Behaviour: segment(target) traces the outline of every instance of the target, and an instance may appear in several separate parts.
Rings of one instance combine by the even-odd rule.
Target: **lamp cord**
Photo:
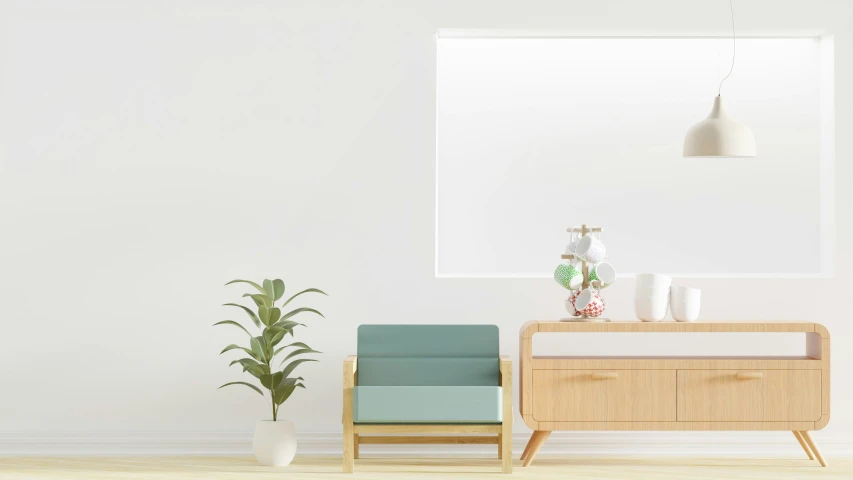
[[[718,97],[720,94],[723,82],[731,75],[734,66],[736,53],[736,37],[734,16],[732,0],[730,0],[730,8],[732,24],[732,29],[733,49],[732,60],[730,70],[728,73],[721,81],[718,88]]]

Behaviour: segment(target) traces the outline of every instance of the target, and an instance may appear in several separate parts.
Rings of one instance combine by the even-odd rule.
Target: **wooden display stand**
[[[665,430],[787,430],[792,432],[810,459],[816,458],[823,467],[826,463],[809,432],[823,428],[828,423],[830,410],[829,333],[821,324],[801,322],[745,322],[741,323],[703,322],[689,323],[653,322],[569,323],[557,321],[529,321],[520,330],[520,409],[523,420],[534,431],[521,457],[525,467],[529,465],[553,430]],[[533,355],[533,335],[555,332],[644,333],[702,333],[739,332],[757,335],[773,332],[806,332],[806,356],[609,357],[537,356]]]
[[[569,317],[561,319],[561,321],[572,322],[609,322],[609,319],[600,317],[590,317],[585,314],[578,317]],[[576,227],[571,227],[567,228],[567,232],[573,232],[579,229],[581,238],[587,234],[604,232],[602,227],[589,227],[584,223],[580,228]],[[581,289],[585,289],[590,286],[589,275],[589,263],[581,259],[583,282]],[[576,256],[572,254],[564,254],[560,255],[562,259],[571,261],[576,259]],[[596,284],[599,282],[593,282]]]

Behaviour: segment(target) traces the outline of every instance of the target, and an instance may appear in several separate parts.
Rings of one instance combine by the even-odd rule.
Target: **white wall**
[[[821,128],[821,96],[832,98],[832,84],[823,92],[821,64],[822,50],[832,48],[816,37],[738,39],[734,75],[724,84],[722,95],[733,115],[751,128],[760,147],[754,159],[684,159],[681,152],[687,128],[706,117],[732,59],[732,38],[441,38],[437,50],[437,277],[551,277],[569,238],[566,226],[586,224],[603,226],[608,258],[620,274],[651,271],[689,276],[817,276],[824,260],[831,271],[831,252],[821,252],[821,210],[833,201],[829,191],[821,192],[821,176],[835,158],[821,156],[821,138],[833,138]]]
[[[147,2],[4,0],[0,3],[0,319],[0,445],[3,451],[59,451],[73,444],[95,451],[173,445],[216,451],[216,439],[237,435],[242,449],[255,420],[268,414],[260,398],[245,389],[215,390],[223,382],[241,378],[217,352],[242,334],[210,324],[232,315],[219,304],[236,299],[241,289],[222,285],[231,278],[281,276],[291,290],[318,286],[332,295],[304,302],[325,312],[327,319],[307,318],[301,339],[325,352],[322,362],[303,366],[308,388],[295,394],[282,415],[297,420],[299,433],[331,449],[340,430],[340,361],[355,350],[356,326],[370,322],[449,322],[498,323],[503,352],[517,357],[517,330],[524,321],[562,316],[562,291],[550,280],[434,279],[435,137],[435,35],[439,28],[539,29],[587,34],[724,35],[730,22],[725,2],[513,1],[169,1]],[[835,174],[836,278],[808,280],[695,280],[705,293],[704,318],[741,320],[808,319],[827,325],[833,337],[833,413],[829,426],[815,435],[819,442],[850,445],[853,420],[850,366],[853,361],[853,191],[853,148],[849,134],[853,125],[853,12],[848,1],[737,1],[739,28],[754,33],[801,30],[835,35],[837,140]],[[624,280],[610,288],[608,307],[613,318],[632,318],[632,281]],[[673,441],[649,442],[636,442],[670,452]],[[795,452],[795,442],[778,432],[774,438]],[[703,434],[676,434],[704,442]],[[720,300],[735,292],[733,305]]]

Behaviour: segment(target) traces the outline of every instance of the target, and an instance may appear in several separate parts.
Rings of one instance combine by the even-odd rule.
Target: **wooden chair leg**
[[[501,428],[499,438],[499,447],[501,450],[499,456],[501,460],[503,474],[512,474],[512,426],[514,417],[512,407],[512,372],[511,363],[508,357],[501,357],[500,364],[501,406]]]
[[[352,422],[348,426],[345,422],[344,426],[343,441],[343,469],[344,473],[353,473],[354,469],[355,448],[354,443],[355,435],[354,437]]]
[[[354,452],[354,459],[358,459],[359,457],[359,436],[358,434],[354,434],[354,442],[353,440],[354,446],[353,450]]]
[[[821,466],[826,467],[827,464],[808,431],[800,431],[800,434],[810,448],[816,458],[819,462]]]
[[[802,448],[805,452],[810,460],[814,460],[814,457],[810,449],[798,431],[792,431],[793,434],[799,443]]]
[[[343,367],[343,397],[342,414],[343,436],[343,473],[353,473],[354,469],[354,460],[357,456],[357,444],[354,426],[353,398],[356,379],[356,368],[355,357],[348,357],[344,360]]]
[[[525,460],[529,453],[532,447],[536,442],[537,437],[540,435],[541,431],[533,431],[531,436],[520,458],[521,460]]]
[[[528,455],[523,464],[525,467],[530,465],[534,459],[540,449],[544,444],[552,431],[541,431],[539,436],[537,438],[536,442],[528,453]]]
[[[511,421],[502,426],[503,431],[498,438],[500,438],[499,447],[501,450],[499,456],[502,462],[502,472],[505,474],[512,474],[512,444]]]

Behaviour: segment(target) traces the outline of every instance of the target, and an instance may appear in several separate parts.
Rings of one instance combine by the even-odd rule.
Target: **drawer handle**
[[[614,372],[597,372],[592,374],[592,378],[596,380],[618,379],[618,373]]]
[[[737,379],[740,380],[749,380],[760,379],[764,376],[762,372],[740,372],[738,373],[737,374]]]

